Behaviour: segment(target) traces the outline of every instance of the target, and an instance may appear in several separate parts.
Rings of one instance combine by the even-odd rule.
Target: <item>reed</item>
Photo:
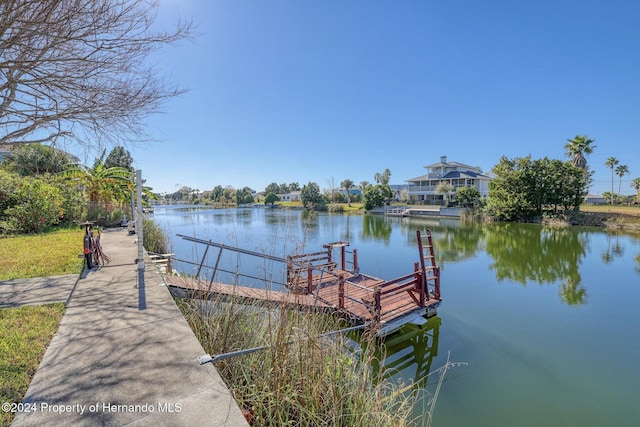
[[[402,386],[394,385],[375,377],[380,356],[373,338],[368,333],[360,334],[354,351],[353,341],[342,335],[321,336],[327,332],[345,328],[344,323],[336,317],[312,311],[302,311],[243,304],[232,301],[177,300],[178,305],[208,354],[217,355],[248,348],[265,346],[265,350],[219,361],[216,365],[250,424],[264,426],[298,425],[369,426],[401,426],[410,424],[414,402],[410,393],[393,392]]]
[[[169,245],[166,235],[161,227],[152,220],[145,218],[143,221],[143,247],[149,252],[163,254],[168,252],[167,249]]]

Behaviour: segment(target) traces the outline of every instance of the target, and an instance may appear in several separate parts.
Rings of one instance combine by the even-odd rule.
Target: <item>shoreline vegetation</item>
[[[417,402],[414,389],[382,381],[383,370],[375,368],[383,365],[385,347],[373,337],[366,333],[323,335],[347,327],[340,319],[319,313],[245,304],[226,300],[175,300],[206,352],[217,355],[240,352],[233,357],[219,361],[215,365],[237,402],[250,425],[288,425],[401,426],[412,425],[413,409]],[[242,350],[259,348],[260,350],[242,355]]]
[[[546,214],[540,219],[529,221],[548,226],[589,226],[631,231],[640,231],[640,206],[620,205],[591,205],[583,204],[577,212]],[[363,203],[351,203],[351,207],[345,203],[328,205],[328,213],[350,213],[366,214]],[[481,214],[477,214],[472,211],[460,219],[463,220],[483,222],[489,220]],[[276,202],[277,206],[285,208],[303,209],[301,202]],[[421,205],[410,205],[416,207]]]
[[[358,352],[352,353],[345,351],[346,337],[331,339],[319,338],[323,331],[340,329],[340,324],[316,313],[287,312],[220,302],[204,304],[200,302],[175,300],[204,348],[212,354],[259,346],[268,346],[267,350],[216,364],[249,421],[257,423],[286,424],[303,420],[307,423],[321,422],[338,425],[411,425],[412,408],[418,403],[403,385],[390,385],[375,379],[382,374],[371,367],[379,365],[384,356],[373,351],[377,346],[371,339],[361,334],[357,342]],[[12,332],[0,334],[0,373],[3,384],[1,398],[6,401],[20,403],[51,339],[56,332],[65,310],[63,304],[48,304],[41,306],[0,309],[0,329]],[[74,227],[55,229],[39,234],[0,237],[0,280],[80,273],[82,266],[80,239],[82,231]],[[583,205],[579,212],[545,217],[540,222],[546,226],[594,226],[614,230],[634,232],[640,231],[640,206]],[[167,252],[168,242],[161,228],[152,221],[145,221],[145,249],[154,252]],[[362,204],[352,203],[337,212],[364,214]],[[11,414],[0,414],[2,424],[11,423]],[[432,408],[433,400],[422,404]],[[23,348],[30,348],[33,353],[25,353]],[[294,203],[282,207],[296,207]]]

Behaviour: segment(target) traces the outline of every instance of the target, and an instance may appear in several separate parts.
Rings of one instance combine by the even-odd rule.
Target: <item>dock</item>
[[[349,242],[336,242],[325,244],[322,251],[288,256],[280,258],[222,244],[183,235],[178,236],[194,243],[219,248],[218,261],[223,250],[237,252],[247,255],[260,257],[285,264],[286,271],[285,291],[221,283],[215,280],[219,267],[217,262],[214,268],[205,264],[207,249],[200,263],[189,262],[199,268],[194,278],[166,274],[165,280],[173,296],[180,298],[193,298],[209,300],[230,299],[250,304],[284,305],[294,307],[318,310],[340,316],[355,325],[367,325],[379,335],[387,335],[398,329],[404,324],[420,317],[434,316],[440,303],[440,272],[436,264],[431,232],[427,229],[424,243],[420,229],[417,234],[419,262],[414,262],[410,273],[391,280],[387,280],[361,273],[359,268],[357,250],[348,251]],[[202,280],[202,273],[210,269],[211,280]]]
[[[386,216],[399,217],[429,217],[452,218],[459,218],[461,215],[464,209],[459,207],[451,207],[424,205],[414,205],[412,206],[389,206],[381,208],[378,213],[382,213]]]

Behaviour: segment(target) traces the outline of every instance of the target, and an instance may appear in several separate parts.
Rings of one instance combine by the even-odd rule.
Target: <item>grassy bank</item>
[[[620,215],[620,214],[640,217],[640,206],[611,205],[580,205],[580,212],[587,212],[604,213]]]
[[[0,238],[0,280],[5,280],[69,274],[78,274],[82,267],[83,259],[77,256],[82,253],[83,245],[83,230],[76,228],[70,229],[61,229],[44,234],[8,237]]]
[[[401,426],[410,424],[413,400],[404,394],[396,393],[386,382],[377,380],[373,367],[376,361],[375,343],[364,334],[358,352],[349,351],[345,336],[319,337],[323,333],[344,327],[337,318],[316,313],[291,311],[223,302],[177,301],[178,305],[208,354],[216,355],[244,349],[266,346],[264,350],[220,361],[216,365],[246,417],[254,425],[332,425],[355,426]]]
[[[0,402],[20,403],[52,338],[56,332],[65,310],[63,303],[55,303],[38,306],[28,306],[16,308],[0,309]],[[12,412],[0,411],[0,426],[9,425],[14,416]]]

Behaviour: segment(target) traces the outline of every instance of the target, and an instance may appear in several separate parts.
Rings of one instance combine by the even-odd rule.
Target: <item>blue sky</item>
[[[149,132],[158,142],[129,148],[138,167],[156,192],[172,192],[183,185],[208,191],[217,185],[263,190],[268,183],[317,182],[322,189],[345,180],[374,182],[374,173],[390,168],[392,185],[425,173],[424,166],[439,161],[440,156],[489,171],[502,157],[564,158],[565,140],[584,133],[596,140],[594,153],[586,159],[596,173],[592,193],[611,190],[611,172],[603,163],[612,155],[628,166],[631,173],[623,177],[622,193],[632,194],[631,179],[640,176],[640,24],[640,1],[440,1],[428,0],[382,1],[160,0],[158,24],[169,28],[178,17],[193,19],[198,34],[193,40],[166,49],[155,58],[160,72],[189,91],[165,104],[165,113],[149,118]]]

